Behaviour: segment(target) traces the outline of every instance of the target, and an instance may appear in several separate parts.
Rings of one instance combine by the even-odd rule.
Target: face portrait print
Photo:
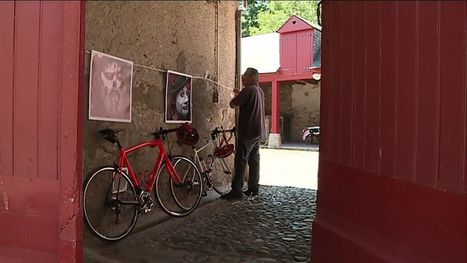
[[[92,51],[91,58],[90,83],[89,100],[89,119],[125,122],[131,122],[131,93],[132,71],[133,63],[128,61],[105,54],[100,52]]]
[[[180,118],[185,119],[186,119],[189,113],[189,94],[187,86],[183,86],[179,91],[176,96],[175,102],[176,104],[176,108],[177,114]]]
[[[191,122],[191,110],[192,106],[191,101],[191,89],[192,81],[191,76],[171,71],[168,71],[166,87],[166,122]]]
[[[126,85],[122,85],[123,75],[121,66],[114,62],[110,62],[105,66],[104,71],[101,72],[101,76],[102,84],[100,89],[103,100],[103,106],[106,111],[110,114],[115,116],[123,113],[125,109],[124,103],[120,103],[123,98],[124,94],[128,93],[128,88]]]

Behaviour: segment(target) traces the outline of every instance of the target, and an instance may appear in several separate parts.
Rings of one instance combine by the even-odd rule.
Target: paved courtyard
[[[171,218],[158,211],[142,216],[139,225],[129,236],[120,242],[110,243],[100,241],[91,236],[87,237],[85,243],[85,262],[91,263],[122,262],[310,262],[311,232],[312,222],[315,216],[316,189],[312,189],[316,182],[316,174],[311,174],[312,166],[317,163],[317,152],[261,149],[262,172],[260,196],[253,198],[246,197],[239,201],[220,200],[214,192],[204,199],[202,205],[189,216],[182,218]],[[275,186],[265,184],[274,181],[273,177],[277,179]],[[295,167],[294,162],[301,163],[302,167]],[[303,187],[289,186],[285,185],[298,185]],[[292,166],[289,170],[284,166]],[[157,222],[150,225],[150,221]],[[267,168],[264,163],[270,164]]]

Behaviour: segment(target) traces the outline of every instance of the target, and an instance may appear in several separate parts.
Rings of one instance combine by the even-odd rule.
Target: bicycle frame
[[[198,149],[194,147],[192,147],[194,152],[194,159],[195,165],[196,163],[203,174],[205,171],[205,167],[202,166],[201,161],[201,160],[198,153],[202,151],[207,147],[211,145],[213,145],[215,149],[216,145],[216,143],[215,141],[211,141],[207,143],[200,148]]]
[[[201,158],[199,156],[199,152],[203,151],[205,148],[211,145],[213,145],[213,149],[214,149],[216,149],[217,145],[217,144],[216,140],[211,140],[211,141],[207,143],[201,147],[200,148],[192,147],[194,153],[194,157],[193,158],[196,165],[198,165],[199,170],[204,174],[206,171],[205,166],[204,168],[201,162]],[[220,158],[222,167],[224,170],[229,169],[224,159]],[[213,158],[215,155],[214,150],[213,150],[212,154]]]
[[[148,180],[146,188],[144,190],[149,192],[153,190],[155,180],[158,172],[162,167],[163,162],[165,162],[170,177],[176,184],[180,184],[182,182],[179,176],[176,172],[173,166],[163,145],[163,141],[160,139],[154,139],[156,140],[144,142],[128,148],[122,148],[120,149],[118,166],[121,173],[124,167],[128,168],[127,169],[131,180],[135,187],[136,188],[141,190],[141,183],[138,179],[128,159],[128,154],[138,150],[145,147],[156,147],[159,149],[159,153]]]

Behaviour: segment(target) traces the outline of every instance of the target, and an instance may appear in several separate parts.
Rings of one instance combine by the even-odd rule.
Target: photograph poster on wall
[[[177,123],[192,122],[192,90],[192,76],[168,70],[167,72],[166,85],[165,108],[165,121],[168,123]]]
[[[121,122],[131,122],[132,81],[133,66],[133,62],[93,50],[91,53],[90,66],[89,97],[89,120],[99,120]]]

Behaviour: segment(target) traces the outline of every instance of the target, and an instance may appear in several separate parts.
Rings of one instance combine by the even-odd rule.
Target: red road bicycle
[[[106,129],[100,131],[106,141],[118,144],[119,150],[118,162],[111,166],[103,167],[92,173],[85,183],[83,201],[85,219],[93,233],[102,239],[110,241],[117,241],[128,235],[133,229],[140,214],[144,214],[150,211],[154,204],[150,192],[154,190],[159,206],[171,216],[185,216],[191,213],[198,205],[202,196],[203,190],[202,178],[197,167],[190,159],[183,156],[171,156],[166,152],[163,143],[168,133],[179,131],[181,127],[174,129],[161,129],[153,134],[154,140],[144,142],[128,148],[123,148],[117,135],[120,130]],[[138,179],[128,159],[128,154],[145,147],[157,147],[159,152],[152,170],[145,184]],[[167,200],[162,199],[169,196]]]

